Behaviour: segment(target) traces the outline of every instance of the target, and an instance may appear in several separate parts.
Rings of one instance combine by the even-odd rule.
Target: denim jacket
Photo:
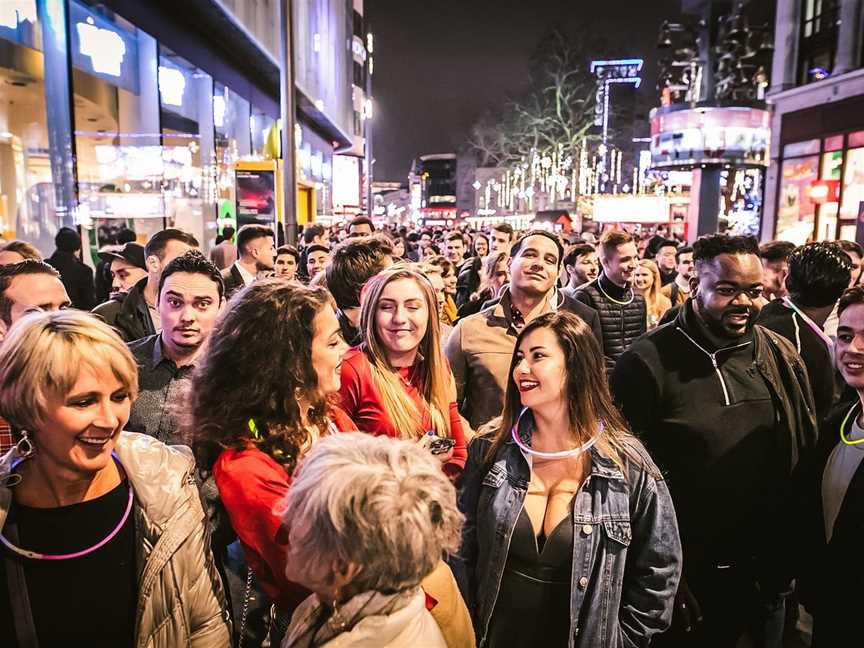
[[[649,645],[652,636],[661,633],[669,626],[682,567],[681,545],[672,500],[661,474],[636,438],[629,440],[633,456],[642,461],[627,460],[627,476],[595,447],[591,449],[591,471],[573,502],[574,541],[571,580],[569,648],[627,648]],[[477,436],[471,444],[459,496],[459,506],[466,518],[460,552],[449,560],[473,619],[478,647],[485,648],[489,622],[496,603],[514,528],[522,510],[530,478],[531,461],[512,440],[503,445],[490,467],[485,458],[493,440],[488,436]]]

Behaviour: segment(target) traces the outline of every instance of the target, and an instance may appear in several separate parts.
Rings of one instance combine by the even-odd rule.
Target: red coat
[[[348,351],[343,359],[341,370],[341,383],[340,394],[342,407],[356,424],[359,430],[377,435],[384,435],[397,438],[401,436],[385,409],[382,399],[373,382],[370,364],[365,354],[358,347]],[[467,458],[466,442],[457,406],[454,400],[450,405],[450,434],[455,441],[453,457],[444,467],[445,472],[451,476],[461,474]],[[423,430],[432,430],[430,415],[419,390],[420,384],[408,382],[412,374],[411,368],[400,369],[404,388],[417,405],[423,416]]]
[[[282,611],[289,614],[309,595],[309,591],[285,578],[285,562],[286,548],[275,539],[282,523],[280,517],[275,511],[287,495],[291,480],[284,468],[265,453],[255,448],[241,450],[229,449],[222,452],[214,465],[213,472],[221,499],[244,550],[248,564],[252,569],[264,591]],[[329,417],[340,432],[356,431],[357,427],[342,410],[333,407]]]

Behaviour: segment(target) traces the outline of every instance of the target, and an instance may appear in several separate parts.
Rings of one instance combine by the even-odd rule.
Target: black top
[[[62,282],[74,308],[88,311],[96,306],[93,270],[81,261],[72,253],[57,250],[51,257],[45,260],[60,273]]]
[[[110,542],[95,552],[81,558],[65,560],[32,560],[18,557],[4,548],[0,568],[0,646],[11,648],[18,646],[10,608],[10,595],[6,572],[6,556],[23,561],[31,610],[40,648],[81,646],[113,648],[131,647],[134,642],[134,628],[137,599],[134,510],[120,531]],[[128,483],[124,482],[101,497],[82,503],[50,509],[12,505],[7,523],[17,522],[19,547],[41,553],[60,554],[76,552],[96,544],[107,536],[121,520],[128,504]]]
[[[139,394],[132,406],[126,430],[150,435],[167,444],[183,444],[184,442],[178,431],[179,425],[172,410],[173,406],[182,400],[182,394],[194,369],[193,363],[179,367],[163,353],[161,334],[155,334],[128,344],[138,366]]]
[[[488,643],[489,648],[531,648],[538,646],[553,648],[568,646],[570,621],[570,592],[574,535],[572,513],[564,518],[547,537],[535,537],[531,521],[523,507],[514,529],[498,596],[489,626]]]

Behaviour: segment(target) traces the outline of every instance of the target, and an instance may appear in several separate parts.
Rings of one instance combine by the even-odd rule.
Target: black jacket
[[[482,264],[482,258],[474,256],[470,258],[463,263],[458,271],[456,293],[456,306],[461,307],[469,301],[472,295],[478,290],[480,283],[480,271]]]
[[[775,584],[792,576],[793,537],[800,532],[801,508],[805,493],[805,471],[813,458],[817,433],[812,394],[804,363],[787,339],[756,324],[749,336],[720,347],[711,341],[688,299],[675,322],[654,329],[631,346],[618,360],[610,382],[615,399],[635,434],[639,436],[667,478],[679,518],[682,540],[691,567],[719,561],[732,562],[745,556],[759,556]]]
[[[805,576],[799,584],[802,600],[814,616],[813,648],[829,648],[853,645],[851,638],[860,635],[858,594],[864,591],[864,568],[860,565],[859,555],[864,542],[864,460],[859,466],[851,480],[834,524],[831,542],[827,543],[825,538],[822,499],[822,481],[828,459],[840,441],[840,427],[850,410],[850,405],[846,403],[832,411],[822,424],[822,433],[810,480],[813,497],[809,522],[809,546],[799,554]],[[855,405],[847,423],[846,434],[851,427],[853,419],[861,413],[860,405]]]
[[[225,297],[227,301],[236,292],[245,287],[245,283],[242,276],[236,266],[233,264],[221,272],[225,289]]]
[[[807,369],[814,397],[817,420],[822,421],[827,417],[835,402],[834,368],[831,355],[825,342],[794,310],[785,305],[783,301],[778,299],[773,301],[762,308],[757,323],[778,333],[791,342],[801,356]]]
[[[52,266],[60,273],[62,282],[74,308],[87,311],[93,309],[96,304],[95,297],[94,275],[92,269],[77,258],[73,253],[58,250],[45,261]]]
[[[93,309],[93,313],[101,318],[118,332],[125,342],[130,342],[157,333],[148,306],[144,297],[144,291],[147,281],[146,277],[141,280],[126,293],[114,293],[108,301],[101,304]]]
[[[615,303],[606,297],[600,289],[615,297],[622,289],[611,283],[602,272],[597,279],[579,288],[575,295],[577,300],[597,311],[600,319],[607,369],[611,371],[620,355],[629,348],[633,341],[647,331],[647,307],[643,297],[628,289],[620,300],[628,303],[624,305]]]

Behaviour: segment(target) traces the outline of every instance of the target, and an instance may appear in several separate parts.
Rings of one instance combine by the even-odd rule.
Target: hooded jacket
[[[135,648],[224,648],[230,645],[230,625],[222,583],[214,565],[209,532],[193,475],[194,462],[188,449],[182,446],[167,446],[149,436],[121,431],[116,444],[116,453],[134,491],[134,504],[138,599],[135,620]],[[20,457],[14,448],[0,460],[0,528],[4,527],[13,493],[5,484],[13,463]]]
[[[97,306],[92,312],[103,320],[118,332],[125,342],[131,342],[156,333],[155,327],[150,314],[149,308],[144,297],[144,292],[147,282],[146,276],[138,282],[126,293],[114,293],[108,301]]]

